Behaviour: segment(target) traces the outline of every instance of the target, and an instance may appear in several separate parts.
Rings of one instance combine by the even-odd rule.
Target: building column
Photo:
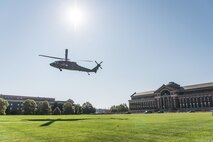
[[[204,97],[204,107],[206,107],[206,97],[204,95],[203,99]]]
[[[143,110],[143,102],[141,102],[141,107]]]
[[[167,108],[170,109],[170,97],[167,97]]]
[[[187,96],[186,101],[186,108],[189,108],[189,98]]]
[[[195,108],[195,99],[196,98],[192,97],[192,107]]]
[[[198,108],[201,108],[200,99],[200,95],[198,98],[197,96],[198,104]]]
[[[209,96],[210,107],[213,107],[212,100],[212,96]]]
[[[208,107],[207,102],[207,98],[208,97],[204,96],[204,101],[205,107]]]
[[[208,95],[207,99],[208,97],[208,107],[210,107],[210,97]]]
[[[165,109],[165,100],[163,96],[162,101],[162,109]]]
[[[161,109],[160,106],[160,98],[158,98],[157,101],[157,108],[160,109]]]
[[[173,109],[174,108],[173,103],[173,97],[170,97],[171,109]]]
[[[182,98],[179,98],[179,104],[181,110],[182,107]]]
[[[206,107],[209,107],[209,102],[208,104],[209,100],[208,102],[208,96],[206,96]]]
[[[155,109],[158,109],[158,102],[156,98],[155,100],[155,107],[154,105]]]
[[[157,97],[156,101],[157,109],[161,108],[159,106],[159,99]]]
[[[164,109],[167,109],[167,98],[164,97]]]
[[[196,97],[194,98],[195,108],[197,108],[197,102]]]
[[[173,97],[173,99],[174,109],[177,109],[176,97]]]
[[[198,99],[198,97],[196,97],[196,104],[197,108],[199,108]]]
[[[173,109],[173,100],[171,96],[170,99],[170,108]]]
[[[204,98],[200,97],[200,101],[201,109],[203,106],[203,99]]]
[[[187,103],[186,107],[189,108],[190,104],[189,103],[189,98],[187,96],[186,101],[186,105]]]
[[[190,97],[190,108],[193,108],[193,99],[194,98]]]
[[[210,107],[210,99],[208,95],[207,98],[207,106]]]
[[[173,99],[174,98],[170,97],[170,108],[173,109]]]
[[[186,97],[182,98],[184,99],[184,108],[186,108]]]
[[[202,101],[202,97],[200,96],[199,98],[200,108],[204,107],[203,106]]]
[[[192,96],[191,101],[192,108],[194,108],[194,98]]]

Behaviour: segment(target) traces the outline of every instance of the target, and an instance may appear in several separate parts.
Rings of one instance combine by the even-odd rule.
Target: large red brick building
[[[48,101],[51,106],[53,107],[56,102],[57,104],[62,106],[65,102],[66,101],[56,101],[55,98],[44,97],[40,97],[26,96],[10,95],[8,95],[0,94],[0,98],[2,98],[8,101],[9,105],[6,111],[7,111],[7,114],[21,114],[23,109],[23,105],[24,101],[28,100],[26,99],[31,99],[37,102],[44,101]]]

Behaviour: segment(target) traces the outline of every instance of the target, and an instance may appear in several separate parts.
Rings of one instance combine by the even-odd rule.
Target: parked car
[[[164,113],[164,111],[163,110],[159,110],[158,113]]]
[[[152,111],[151,110],[147,110],[143,113],[146,114],[152,113]]]

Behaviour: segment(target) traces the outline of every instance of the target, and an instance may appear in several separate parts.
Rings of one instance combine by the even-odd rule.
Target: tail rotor
[[[99,64],[96,60],[95,63],[98,65],[92,69],[93,70],[91,71],[96,73],[99,68],[103,69],[102,68],[101,65],[103,61],[102,60]]]
[[[96,60],[95,63],[96,63],[98,68],[100,67],[102,69],[101,65],[103,61],[102,60],[99,64]]]

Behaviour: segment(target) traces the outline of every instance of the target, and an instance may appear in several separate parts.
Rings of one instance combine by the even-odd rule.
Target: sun
[[[64,19],[65,19],[67,24],[73,26],[74,29],[76,30],[80,28],[84,25],[86,18],[85,13],[83,9],[77,5],[73,5],[75,6],[67,6],[65,9],[64,15]]]

